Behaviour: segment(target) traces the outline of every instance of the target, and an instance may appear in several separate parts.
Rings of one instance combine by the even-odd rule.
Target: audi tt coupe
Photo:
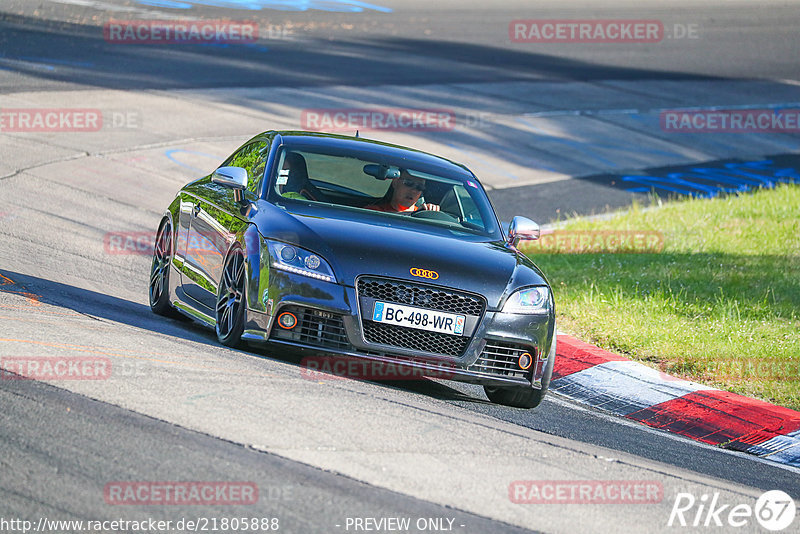
[[[158,228],[149,284],[149,303],[154,313],[169,316],[177,311],[215,329],[219,342],[230,347],[246,341],[325,355],[394,366],[482,385],[491,402],[532,409],[542,401],[550,382],[557,348],[553,294],[543,273],[518,248],[520,241],[539,238],[539,227],[531,220],[515,216],[504,234],[482,184],[465,166],[421,151],[362,138],[309,132],[267,131],[246,142],[209,175],[185,185],[166,210]]]

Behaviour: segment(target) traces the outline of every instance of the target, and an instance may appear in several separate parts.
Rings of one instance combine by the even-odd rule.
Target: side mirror
[[[237,202],[242,202],[244,198],[243,191],[247,187],[248,177],[247,172],[244,168],[232,166],[219,167],[211,176],[211,182],[234,190],[234,197]]]
[[[242,190],[246,188],[248,179],[247,171],[240,167],[228,166],[218,168],[212,175],[212,182],[229,188]]]
[[[521,241],[534,240],[538,240],[540,237],[540,228],[537,223],[527,218],[519,216],[515,216],[512,220],[509,226],[507,236],[507,242],[516,247]]]

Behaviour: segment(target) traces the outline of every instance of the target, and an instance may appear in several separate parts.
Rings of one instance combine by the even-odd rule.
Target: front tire
[[[170,265],[172,257],[172,235],[171,222],[165,218],[161,225],[155,241],[153,257],[151,265],[149,288],[149,301],[151,309],[155,314],[166,316],[175,316],[175,311],[170,304],[169,289],[169,283]]]
[[[484,390],[489,400],[494,403],[513,407],[529,409],[534,408],[541,403],[545,395],[545,389],[534,389],[530,387],[504,387],[484,386]]]
[[[215,310],[216,332],[218,339],[222,344],[231,347],[238,347],[241,343],[241,339],[244,329],[244,309],[246,305],[245,290],[245,259],[240,247],[235,247],[229,254],[225,265],[219,287]]]

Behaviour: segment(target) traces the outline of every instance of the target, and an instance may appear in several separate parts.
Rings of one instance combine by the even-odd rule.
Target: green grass
[[[800,410],[800,186],[785,185],[774,189],[715,199],[695,199],[671,202],[646,211],[636,207],[607,221],[567,220],[565,231],[645,230],[663,233],[664,249],[655,253],[542,253],[534,248],[524,249],[546,274],[554,290],[559,328],[587,341],[647,363],[671,374]]]

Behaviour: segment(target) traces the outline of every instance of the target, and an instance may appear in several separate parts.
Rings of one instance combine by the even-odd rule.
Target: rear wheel
[[[531,409],[539,405],[543,400],[545,393],[545,389],[534,389],[530,387],[504,387],[484,386],[484,390],[489,400],[494,403],[514,407]]]
[[[244,308],[246,304],[245,293],[245,263],[244,256],[240,248],[236,247],[231,251],[225,264],[219,286],[215,313],[217,337],[222,344],[231,347],[239,346],[244,328]]]
[[[170,221],[166,218],[162,223],[156,238],[150,275],[149,290],[149,299],[151,310],[155,313],[164,316],[174,316],[175,312],[170,303],[169,290],[170,263],[172,256],[172,234]]]

